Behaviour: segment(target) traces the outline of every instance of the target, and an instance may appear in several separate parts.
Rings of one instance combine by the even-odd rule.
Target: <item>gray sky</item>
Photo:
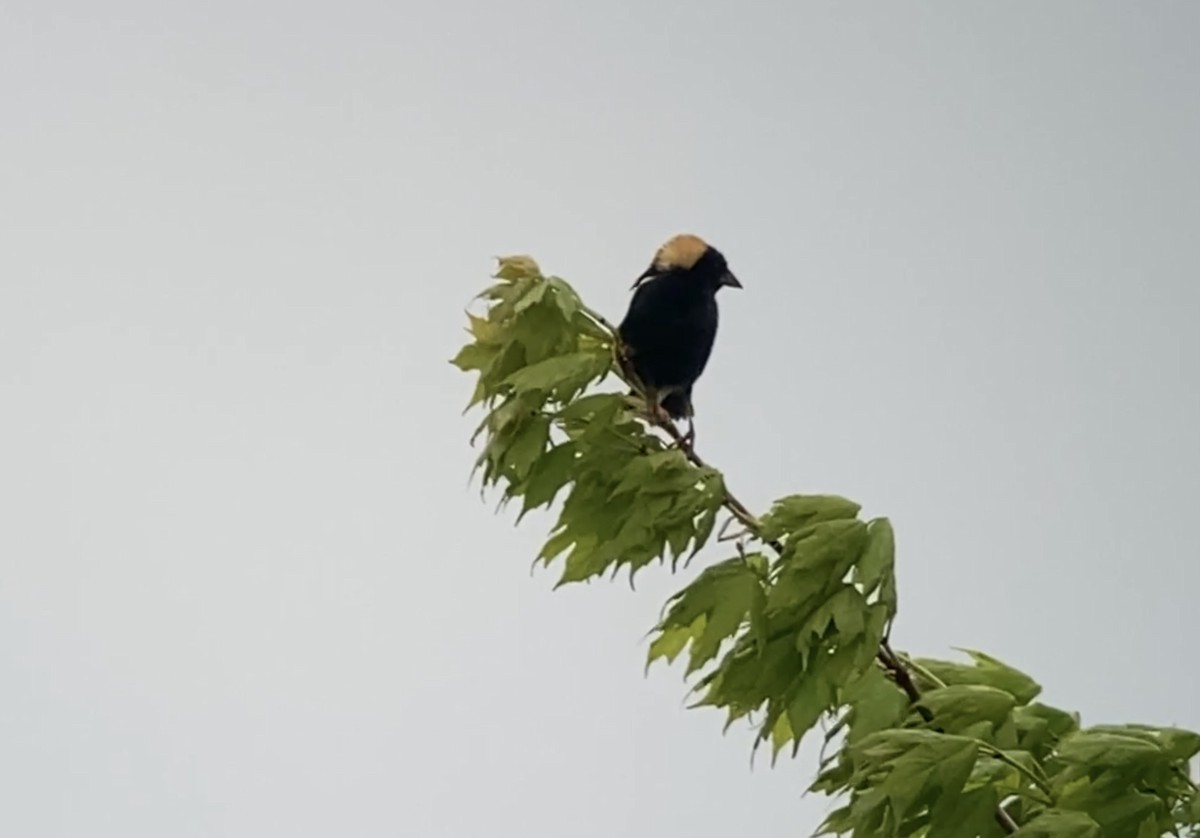
[[[917,4],[711,3],[96,3],[7,0],[0,29],[0,499],[6,512],[0,534],[0,833],[16,836],[652,836],[811,831],[829,804],[800,794],[816,766],[811,747],[795,762],[749,767],[750,733],[709,711],[684,711],[681,670],[658,668],[643,678],[644,634],[680,580],[652,568],[639,581],[551,590],[554,572],[528,573],[548,518],[515,529],[469,486],[471,418],[459,417],[472,383],[447,363],[462,339],[463,309],[502,252],[529,252],[616,319],[633,280],[663,238],[686,229],[725,251],[746,290],[724,293],[718,350],[697,394],[700,448],[756,508],[787,492],[842,492],[896,523],[901,600],[896,645],[925,655],[976,646],[1027,670],[1046,686],[1045,701],[1084,712],[1085,721],[1200,725],[1200,679],[1194,667],[1196,540],[1188,523],[1200,499],[1200,167],[1200,5],[1192,3]]]

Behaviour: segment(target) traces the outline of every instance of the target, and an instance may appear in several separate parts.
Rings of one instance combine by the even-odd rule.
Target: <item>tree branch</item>
[[[583,312],[611,334],[613,339],[613,351],[620,377],[647,402],[647,420],[654,426],[664,431],[694,466],[707,469],[708,465],[695,450],[694,446],[656,404],[651,406],[645,397],[646,389],[634,371],[616,328],[603,316],[583,305]],[[892,680],[905,694],[927,723],[933,722],[933,712],[919,704],[922,694],[906,664],[885,639],[881,644],[876,656],[877,661],[883,666]],[[771,547],[778,555],[782,555],[784,548],[782,542],[764,537],[761,522],[737,496],[726,485],[723,507],[759,541]],[[994,820],[1009,834],[1015,833],[1020,827],[1003,807],[997,807]]]

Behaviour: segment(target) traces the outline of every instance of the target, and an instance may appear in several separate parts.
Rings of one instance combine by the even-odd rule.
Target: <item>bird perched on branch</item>
[[[695,438],[692,388],[704,370],[712,351],[718,324],[717,292],[723,287],[743,288],[730,269],[723,255],[697,236],[684,234],[673,237],[660,247],[648,268],[638,277],[633,286],[634,292],[628,311],[618,328],[628,362],[646,390],[651,411],[660,406],[672,420],[688,419],[688,430],[685,438],[689,443]]]

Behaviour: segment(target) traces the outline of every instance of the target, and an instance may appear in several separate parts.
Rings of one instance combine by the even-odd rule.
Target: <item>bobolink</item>
[[[656,253],[650,265],[636,280],[628,312],[618,328],[630,364],[646,389],[651,405],[659,405],[673,419],[688,419],[689,427],[686,437],[690,442],[694,437],[692,388],[704,370],[713,348],[718,322],[717,292],[723,285],[741,289],[741,284],[730,270],[724,256],[697,236],[685,234],[672,237]]]

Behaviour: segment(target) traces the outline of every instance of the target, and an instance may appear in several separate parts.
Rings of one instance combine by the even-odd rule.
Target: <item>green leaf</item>
[[[537,559],[547,565],[572,545],[577,537],[569,526],[561,525],[545,543]]]
[[[527,255],[513,255],[498,258],[498,269],[494,275],[498,278],[511,281],[521,279],[539,278],[541,274],[540,269],[534,259]]]
[[[804,535],[788,542],[778,563],[779,575],[769,604],[772,609],[806,609],[813,606],[812,598],[824,591],[831,593],[842,584],[842,580],[858,558],[866,538],[866,524],[856,520],[839,520],[819,523],[806,530]]]
[[[709,567],[690,584],[677,594],[659,630],[664,631],[672,627],[691,626],[700,615],[706,616],[703,632],[692,642],[687,672],[690,674],[715,656],[722,641],[734,635],[753,610],[762,611],[764,596],[759,578],[752,568],[739,558],[734,558]]]
[[[1085,813],[1056,810],[1047,810],[1013,833],[1014,838],[1101,838],[1100,826]]]
[[[777,719],[786,709],[789,692],[804,672],[791,635],[785,632],[777,633],[768,625],[765,646],[761,645],[757,635],[743,633],[723,657],[718,666],[700,679],[695,689],[704,691],[702,699],[693,706],[710,706],[727,708],[729,722],[760,708],[765,703],[769,704],[767,715],[760,729],[759,743],[764,735],[769,735]]]
[[[1177,812],[1177,823],[1193,827],[1200,826],[1200,794],[1193,790],[1191,793],[1191,799],[1180,806]],[[1199,831],[1187,833],[1191,836],[1194,836]]]
[[[1156,795],[1130,790],[1119,796],[1111,797],[1098,805],[1089,808],[1088,813],[1101,827],[1104,834],[1118,836],[1127,835],[1131,838],[1137,838],[1149,827],[1151,835],[1155,838],[1164,833],[1159,827],[1161,821],[1165,827],[1169,828],[1170,822],[1166,817],[1166,806]]]
[[[617,415],[625,408],[624,395],[612,393],[596,393],[574,399],[559,411],[558,417],[568,423],[587,421],[606,428],[615,422]]]
[[[852,812],[852,807],[844,806],[830,813],[815,834],[820,835],[844,834],[850,832],[855,828],[856,820]]]
[[[569,441],[553,447],[535,462],[524,491],[524,502],[522,516],[527,512],[540,506],[551,504],[559,491],[573,479],[578,453],[576,443]]]
[[[676,560],[685,553],[693,535],[693,526],[691,521],[687,520],[670,527],[666,531],[666,540],[672,556],[672,567]]]
[[[1044,759],[1053,749],[1062,737],[1079,729],[1079,720],[1078,715],[1035,702],[1028,705],[1016,708],[1013,712],[1020,747],[1032,753],[1039,759]]]
[[[991,740],[991,732],[1006,722],[1017,701],[1009,692],[993,687],[976,684],[958,684],[931,690],[923,693],[920,704],[932,712],[934,726],[949,733],[958,733]],[[981,730],[976,727],[981,723],[986,726]]]
[[[501,346],[505,341],[504,330],[497,324],[486,318],[478,317],[467,311],[469,325],[468,330],[479,344],[490,346]]]
[[[827,601],[831,611],[832,622],[838,631],[841,644],[862,634],[865,630],[868,607],[861,593],[853,587],[846,586]]]
[[[852,743],[872,733],[895,726],[903,720],[909,708],[908,698],[895,684],[888,680],[878,668],[873,667],[866,670],[846,687],[841,700],[849,706],[848,717],[849,730],[848,741]]]
[[[936,801],[932,809],[929,829],[924,838],[963,838],[967,836],[978,836],[982,838],[997,838],[1006,834],[996,821],[996,814],[1001,798],[994,787],[984,786],[965,791],[958,795],[947,795]]]
[[[525,348],[518,342],[509,342],[499,349],[491,364],[481,376],[481,380],[485,382],[489,393],[494,394],[506,392],[510,389],[504,380],[508,375],[523,368],[528,362]]]
[[[464,345],[451,362],[463,371],[487,369],[499,353],[498,347],[485,345],[480,343],[472,343]]]
[[[714,528],[720,506],[710,505],[700,515],[695,526],[693,541],[693,546],[690,556],[695,556],[705,545],[708,541]]]
[[[794,731],[788,714],[779,714],[770,729],[769,736],[772,746],[772,756],[773,760],[786,745],[796,740],[796,735]]]
[[[662,629],[659,635],[650,645],[646,664],[647,669],[656,659],[665,658],[668,663],[672,663],[689,642],[698,638],[705,628],[706,616],[702,613],[688,626],[677,625]]]
[[[524,479],[544,452],[549,441],[550,418],[540,414],[529,421],[513,440],[507,449],[504,459],[505,465],[513,470],[515,479]]]
[[[1019,704],[1026,704],[1040,693],[1042,687],[1023,673],[986,654],[972,650],[963,649],[974,661],[975,665],[971,666],[931,659],[917,659],[917,663],[947,685],[968,684],[979,684],[995,687],[1012,694]]]
[[[572,321],[580,310],[582,304],[577,294],[571,286],[557,276],[552,276],[546,280],[553,293],[555,303],[561,311],[565,320]]]
[[[793,617],[789,622],[796,622],[809,614],[818,604],[828,581],[825,575],[807,572],[802,568],[786,565],[781,570],[768,590],[767,599],[767,611],[778,614],[786,613]]]
[[[604,555],[601,538],[592,533],[583,533],[576,537],[563,562],[564,566],[562,574],[555,585],[555,589],[569,583],[582,581],[603,573],[609,564]]]
[[[1132,724],[1130,725],[1099,725],[1088,728],[1090,733],[1110,733],[1115,735],[1130,736],[1153,744],[1162,749],[1167,757],[1173,760],[1187,761],[1200,752],[1200,733],[1175,727],[1158,727],[1146,725]]]
[[[922,789],[932,798],[923,802],[941,801],[958,796],[970,774],[978,754],[978,748],[973,741],[943,736],[942,741],[924,743],[895,761],[892,773],[883,786],[893,801],[893,806],[899,816],[903,816],[905,809],[899,805],[899,801],[908,801],[915,780],[923,775],[928,775],[922,782]]]
[[[848,752],[855,766],[855,772],[848,782],[855,786],[866,783],[868,788],[885,796],[896,820],[900,821],[917,814],[923,806],[944,805],[947,798],[957,797],[962,791],[978,756],[978,747],[972,739],[920,730],[901,730],[891,729],[872,734],[848,746]]]
[[[609,329],[599,323],[590,316],[580,311],[575,314],[570,322],[580,336],[599,342],[610,349],[615,341],[615,337]]]
[[[855,569],[854,581],[862,586],[864,595],[868,596],[886,582],[892,579],[894,568],[894,532],[887,518],[877,518],[869,522],[867,526],[868,536],[867,543],[860,560]],[[890,588],[894,591],[894,580]]]
[[[788,699],[785,712],[795,749],[799,747],[802,738],[833,705],[836,697],[836,685],[830,682],[822,670],[822,662],[818,658],[797,681]]]
[[[660,494],[678,494],[696,486],[702,478],[702,473],[689,462],[681,451],[673,448],[633,457],[620,471],[614,470],[614,475],[620,478],[609,496],[630,492],[636,492],[643,495]]]
[[[543,300],[549,288],[548,282],[536,282],[531,286],[527,292],[521,295],[514,307],[514,313],[518,314],[529,309],[538,304]]]
[[[1128,735],[1086,730],[1067,736],[1059,745],[1055,758],[1063,762],[1084,765],[1094,768],[1108,767],[1119,768],[1147,768],[1166,759],[1166,755],[1159,745]]]
[[[861,634],[865,627],[867,606],[857,589],[849,585],[842,585],[811,614],[800,629],[797,641],[800,648],[807,648],[811,640],[824,637],[832,625],[838,630],[840,642],[846,642]]]
[[[591,352],[577,352],[571,354],[550,358],[514,371],[503,381],[519,392],[550,390],[561,384],[575,380],[582,376],[589,375],[596,369],[597,355]]]
[[[867,617],[862,646],[862,655],[856,667],[860,670],[866,668],[875,657],[884,637],[889,619],[891,615],[886,605],[880,601],[870,605],[867,610]]]
[[[774,504],[770,512],[762,518],[761,523],[763,534],[768,540],[780,538],[787,534],[795,533],[809,526],[820,522],[854,518],[861,507],[857,504],[839,496],[831,495],[793,495],[777,500]]]
[[[1149,741],[1125,731],[1118,733],[1084,729],[1063,738],[1048,766],[1056,799],[1061,808],[1087,811],[1108,832],[1119,838],[1136,835],[1145,816],[1168,822],[1167,801],[1155,795],[1134,800],[1129,795],[1164,789],[1171,783],[1170,758],[1158,740]]]

